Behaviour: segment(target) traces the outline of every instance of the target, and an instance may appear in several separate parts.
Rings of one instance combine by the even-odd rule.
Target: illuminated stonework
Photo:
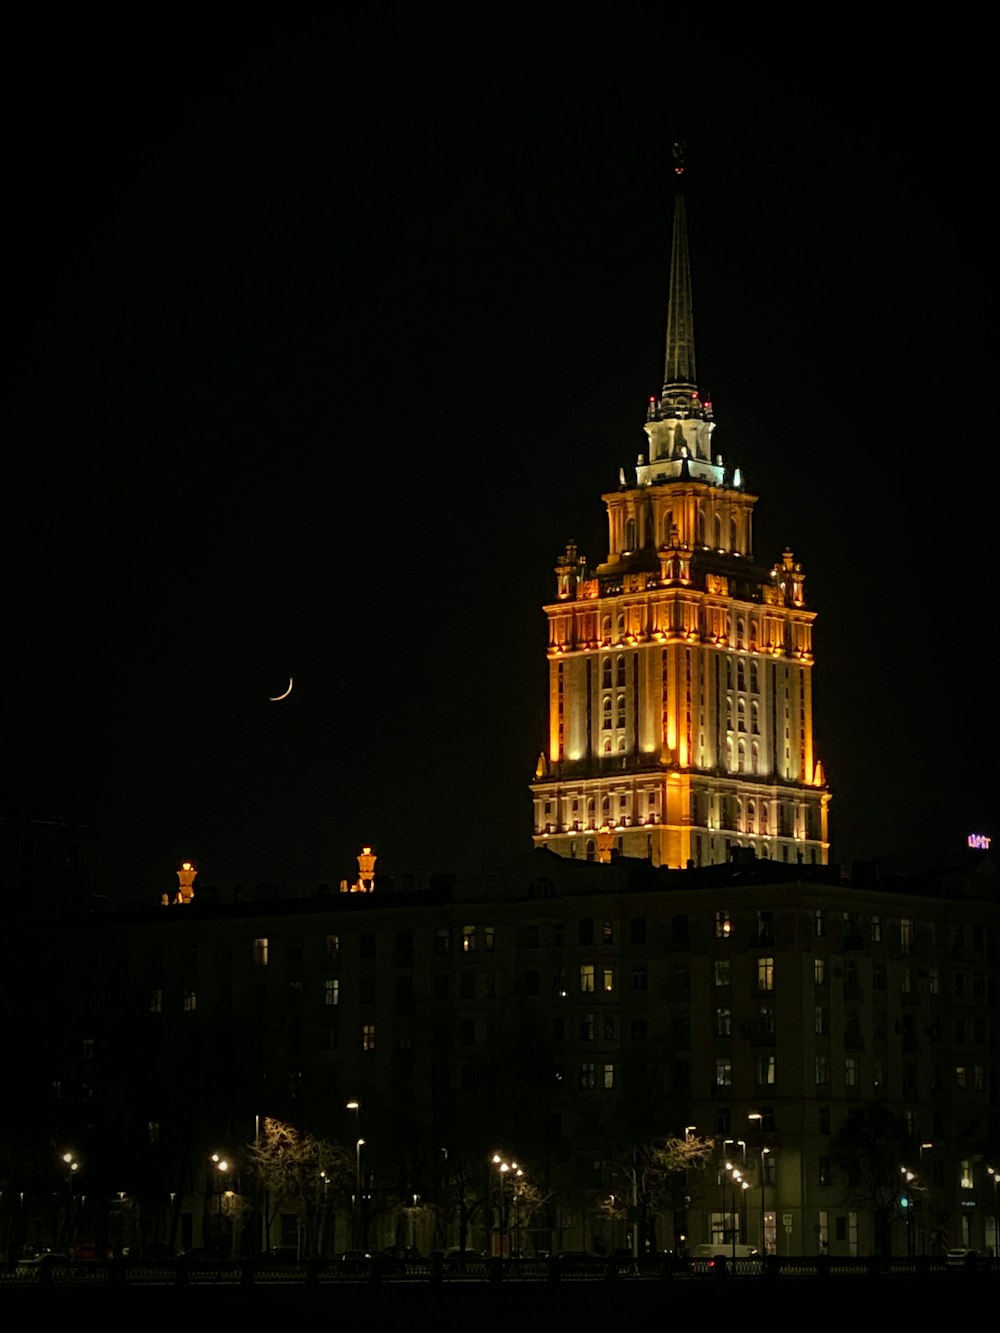
[[[351,885],[345,880],[341,881],[340,887],[341,892],[362,893],[370,893],[374,891],[375,885],[374,881],[375,865],[378,858],[370,846],[363,846],[361,853],[357,857],[359,869],[358,880]]]
[[[751,528],[755,497],[712,448],[713,406],[697,389],[684,201],[678,195],[674,223],[665,378],[661,396],[651,400],[645,425],[649,454],[639,454],[632,481],[622,471],[619,489],[603,496],[608,512],[608,558],[593,570],[571,542],[556,565],[556,601],[545,608],[549,625],[549,737],[533,781],[536,843],[566,856],[603,860],[601,829],[611,828],[619,852],[672,867],[725,861],[734,845],[754,849],[756,855],[789,862],[827,863],[829,793],[814,742],[812,715],[812,613],[805,604],[805,574],[789,549],[771,569],[754,563]]]
[[[162,905],[183,905],[191,903],[194,897],[194,881],[198,873],[197,869],[190,861],[185,861],[176,872],[179,885],[178,889],[172,897],[165,892],[161,898]]]

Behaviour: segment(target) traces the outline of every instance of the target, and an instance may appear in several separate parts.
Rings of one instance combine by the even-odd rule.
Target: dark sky
[[[983,707],[996,691],[995,503],[989,502],[992,388],[986,369],[989,124],[969,82],[929,101],[922,64],[901,75],[869,51],[830,73],[732,61],[734,75],[668,54],[649,33],[637,50],[595,29],[577,53],[475,46],[467,34],[379,27],[373,22],[227,31],[100,28],[25,33],[8,95],[7,301],[13,386],[5,407],[7,455],[14,465],[4,536],[10,634],[4,681],[5,809],[100,826],[107,888],[158,894],[181,856],[197,858],[205,881],[311,885],[349,875],[360,842],[374,841],[386,873],[487,868],[531,845],[527,784],[544,737],[545,623],[554,559],[570,537],[596,562],[606,554],[602,494],[643,447],[644,402],[660,385],[673,188],[670,142],[688,140],[687,192],[700,383],[715,401],[718,446],[757,495],[756,557],[771,564],[787,542],[804,565],[816,629],[817,730],[831,785],[834,857],[941,859],[974,828],[996,832],[997,790]],[[293,673],[293,696],[270,704]]]

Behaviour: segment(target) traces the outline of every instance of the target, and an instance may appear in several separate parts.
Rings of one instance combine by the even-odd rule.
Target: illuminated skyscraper
[[[675,206],[663,389],[649,404],[645,426],[648,445],[614,491],[603,496],[608,512],[608,555],[596,568],[570,543],[556,566],[557,600],[546,608],[549,625],[549,736],[534,781],[535,842],[565,856],[606,860],[612,849],[671,867],[724,861],[736,845],[778,861],[828,862],[828,793],[813,734],[812,625],[815,614],[805,605],[805,575],[789,549],[771,568],[755,563],[752,541],[753,496],[713,446],[713,406],[699,390],[695,362],[691,284],[684,197],[678,193]]]

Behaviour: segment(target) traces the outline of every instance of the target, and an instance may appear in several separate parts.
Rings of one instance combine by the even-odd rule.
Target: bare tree
[[[300,1209],[304,1218],[306,1239],[304,1257],[318,1256],[322,1253],[326,1220],[330,1206],[349,1197],[354,1179],[354,1163],[351,1153],[342,1145],[317,1138],[284,1122],[268,1117],[263,1122],[258,1140],[249,1146],[248,1155],[259,1185],[265,1193],[265,1246],[270,1247],[270,1225],[273,1215],[283,1205],[294,1202]]]
[[[846,1201],[870,1214],[878,1252],[884,1259],[891,1253],[891,1226],[900,1214],[899,1202],[907,1187],[904,1164],[915,1150],[904,1119],[884,1105],[876,1103],[850,1112],[830,1142],[831,1162],[844,1183]]]

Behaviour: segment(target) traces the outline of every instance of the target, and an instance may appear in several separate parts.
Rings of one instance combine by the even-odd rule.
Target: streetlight
[[[766,1256],[766,1217],[765,1194],[765,1158],[770,1152],[769,1148],[762,1145],[759,1152],[760,1166],[760,1179],[761,1201],[760,1208],[761,1212],[760,1221],[760,1252],[762,1259]],[[748,1113],[748,1121],[756,1122],[759,1130],[763,1133],[763,1112]]]
[[[357,1098],[346,1101],[345,1109],[353,1113],[355,1120],[356,1154],[356,1185],[352,1210],[352,1244],[354,1248],[361,1248],[359,1240],[360,1226],[361,1196],[361,1179],[360,1150],[364,1140],[359,1137],[361,1103]]]
[[[81,1164],[76,1160],[72,1152],[68,1151],[63,1154],[61,1159],[68,1169],[67,1181],[68,1185],[68,1199],[66,1233],[67,1247],[71,1246],[73,1233],[74,1191],[74,1178]]]
[[[498,1151],[491,1156],[491,1162],[498,1172],[500,1184],[500,1214],[499,1239],[500,1258],[503,1258],[505,1253],[505,1236],[507,1213],[506,1181],[509,1179],[514,1182],[522,1181],[525,1171],[514,1161],[506,1161]],[[520,1216],[519,1208],[515,1215],[516,1236],[515,1249],[519,1244]],[[517,1187],[516,1182],[512,1193],[516,1209]]]
[[[356,1231],[355,1249],[364,1249],[361,1238],[361,1216],[362,1210],[361,1187],[361,1150],[367,1141],[363,1138],[359,1137],[356,1142],[356,1221],[355,1225]]]
[[[1000,1170],[988,1165],[987,1170],[989,1176],[992,1180],[994,1196],[994,1236],[993,1253],[994,1259],[1000,1252],[1000,1207],[998,1207],[998,1182],[1000,1182]]]

